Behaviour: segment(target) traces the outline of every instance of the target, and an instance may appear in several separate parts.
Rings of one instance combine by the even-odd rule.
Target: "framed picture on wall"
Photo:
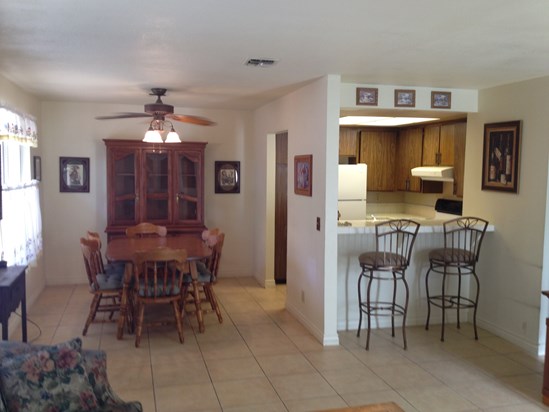
[[[451,107],[451,92],[433,91],[431,93],[431,108],[436,109],[450,109]]]
[[[395,89],[395,96],[394,107],[415,107],[415,90]]]
[[[60,157],[60,192],[89,192],[89,185],[90,181],[89,172],[89,158],[77,157]]]
[[[362,88],[358,87],[360,88],[356,88],[356,105],[360,105],[377,106],[378,104],[378,88]]]
[[[508,122],[485,124],[484,129],[483,155],[482,172],[482,190],[493,190],[517,193],[518,189],[520,145],[520,121],[510,121]]]
[[[39,156],[33,156],[33,179],[40,181],[41,181],[41,157]]]
[[[240,193],[240,161],[215,161],[215,193]]]
[[[294,158],[294,193],[300,195],[308,196],[312,196],[312,155],[296,155]]]

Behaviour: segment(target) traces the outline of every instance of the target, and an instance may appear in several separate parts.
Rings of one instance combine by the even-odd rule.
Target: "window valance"
[[[37,129],[35,119],[29,116],[17,113],[4,107],[0,107],[0,140],[12,140],[29,145],[33,147],[37,147],[38,140],[37,135]]]

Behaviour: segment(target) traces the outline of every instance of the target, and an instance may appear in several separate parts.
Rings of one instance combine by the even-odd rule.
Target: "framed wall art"
[[[431,93],[431,108],[436,109],[450,109],[451,107],[451,92],[433,91]]]
[[[378,88],[356,88],[356,105],[378,106]]]
[[[394,103],[395,107],[415,107],[415,90],[395,89],[395,99]]]
[[[215,161],[215,193],[240,193],[240,161]]]
[[[77,157],[60,157],[60,192],[89,192],[90,177],[89,174],[89,158]]]
[[[312,155],[296,155],[294,158],[294,193],[297,194],[307,196],[312,196]]]
[[[520,121],[510,121],[506,122],[485,124],[484,129],[483,155],[482,174],[482,190],[492,190],[505,191],[514,193],[518,192],[519,165],[520,147]]]

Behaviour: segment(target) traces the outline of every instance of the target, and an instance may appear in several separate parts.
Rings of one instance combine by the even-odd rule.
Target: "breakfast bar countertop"
[[[391,219],[409,219],[420,223],[419,234],[426,233],[443,233],[443,223],[448,220],[460,217],[461,216],[437,213],[436,217],[428,218],[423,216],[400,213],[392,213],[388,214],[380,214],[370,215],[367,219],[361,220],[338,220],[338,235],[375,234],[375,224]],[[487,232],[492,232],[495,230],[494,226],[490,224],[487,229]]]

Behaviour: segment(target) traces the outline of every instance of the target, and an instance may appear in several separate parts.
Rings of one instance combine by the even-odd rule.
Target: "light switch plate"
[[[317,217],[316,220],[316,230],[319,231],[321,230],[320,224],[321,225],[320,217]]]

